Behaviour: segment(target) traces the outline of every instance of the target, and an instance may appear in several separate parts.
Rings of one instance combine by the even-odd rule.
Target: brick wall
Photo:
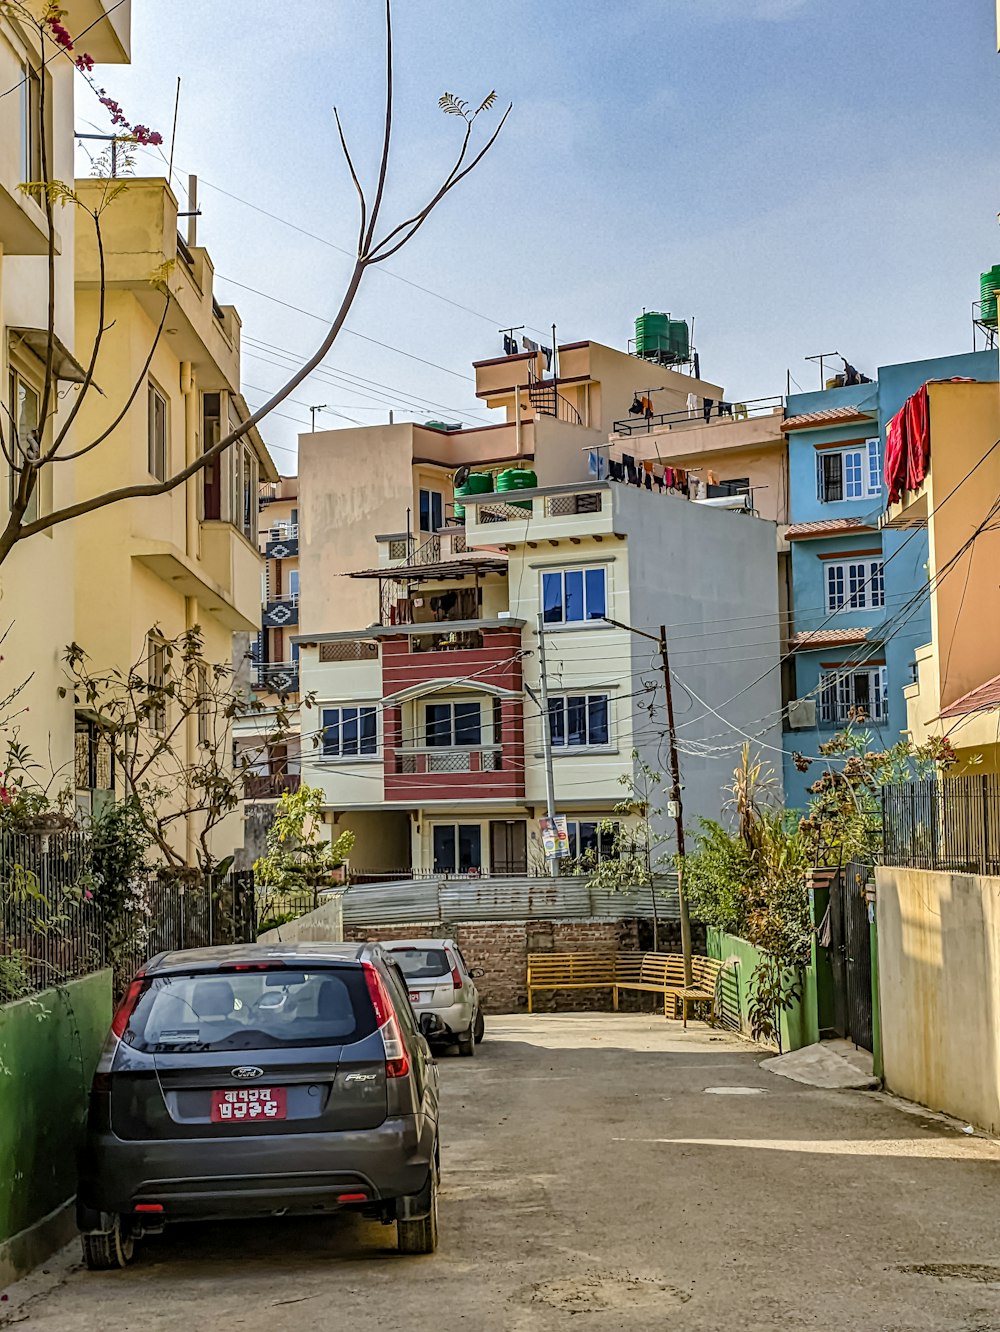
[[[446,933],[455,938],[470,968],[483,968],[486,974],[477,982],[486,1012],[499,1014],[526,1010],[526,973],[528,952],[586,952],[633,951],[652,944],[645,939],[647,922],[591,920],[552,921],[532,920],[512,922],[450,924]],[[587,1011],[612,1009],[610,990],[577,990],[535,994],[535,1011]],[[386,941],[403,938],[440,937],[444,929],[440,922],[421,922],[379,927],[345,927],[346,941]],[[658,1007],[655,995],[622,994],[620,1007],[626,1011],[651,1011]],[[680,951],[679,926],[674,930],[668,922],[661,930],[661,950]],[[704,953],[704,947],[695,942],[695,951]]]

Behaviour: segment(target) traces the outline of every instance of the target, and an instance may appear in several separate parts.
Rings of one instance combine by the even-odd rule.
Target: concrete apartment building
[[[625,794],[620,778],[644,763],[664,769],[664,708],[654,644],[606,623],[605,615],[650,632],[664,622],[680,627],[676,663],[678,720],[683,723],[685,821],[719,814],[720,792],[736,761],[732,749],[715,753],[719,722],[684,686],[709,699],[733,699],[726,713],[738,727],[755,723],[767,743],[780,745],[780,689],[776,671],[755,685],[760,667],[706,648],[706,630],[754,605],[768,618],[771,661],[778,659],[775,523],[597,477],[592,456],[649,381],[649,364],[591,342],[560,348],[557,397],[538,391],[542,363],[531,353],[476,363],[478,395],[508,417],[498,426],[465,431],[405,425],[302,436],[300,443],[299,515],[303,592],[297,641],[302,692],[314,693],[317,707],[302,714],[302,780],[323,789],[330,823],[358,834],[351,867],[376,872],[524,873],[543,865],[537,820],[545,811],[537,616],[543,613],[557,812],[567,817],[572,850],[606,853],[596,828]],[[469,465],[494,477],[510,464],[535,474],[527,489],[469,494],[454,496],[454,472]],[[722,397],[719,387],[657,366],[656,385],[669,385],[667,407],[680,411],[691,393]]]
[[[219,305],[213,294],[213,267],[205,248],[186,244],[177,229],[177,201],[164,179],[134,179],[104,213],[102,226],[107,278],[105,334],[94,375],[103,392],[88,394],[78,419],[81,438],[95,439],[116,420],[136,383],[140,391],[105,443],[77,461],[75,479],[79,497],[98,492],[109,475],[139,483],[168,478],[250,414],[240,392],[240,318],[233,307]],[[199,625],[208,662],[232,664],[234,635],[255,638],[260,626],[263,558],[257,546],[260,483],[277,483],[277,473],[255,427],[211,465],[169,493],[125,501],[76,520],[75,638],[90,655],[92,670],[158,669],[160,644]],[[94,233],[77,237],[77,345],[91,348],[98,319],[99,271]],[[144,368],[163,310],[164,296],[148,279],[169,262],[172,306],[148,368]],[[242,820],[236,812],[215,830],[217,854],[229,854],[242,842]],[[194,761],[200,743],[197,718],[192,717],[173,739],[184,765]],[[78,194],[89,204],[107,187],[104,180],[77,181]],[[189,817],[183,833],[190,861],[194,853],[198,816]],[[89,722],[81,715],[77,733],[85,738]],[[87,790],[78,789],[78,804],[86,804]]]
[[[48,321],[47,224],[43,208],[18,186],[41,176],[41,146],[37,126],[40,91],[44,80],[48,161],[54,179],[74,180],[74,100],[79,78],[70,59],[50,59],[55,48],[38,49],[38,33],[6,13],[0,16],[0,88],[17,90],[0,99],[0,376],[5,403],[22,431],[31,432],[37,423],[44,372]],[[46,781],[50,768],[58,783],[72,780],[74,745],[73,698],[60,692],[65,683],[62,654],[74,637],[74,588],[70,571],[76,557],[77,529],[68,523],[18,544],[0,569],[0,633],[5,633],[0,666],[0,697],[26,681],[31,681],[14,706],[19,737],[40,764]],[[63,396],[43,429],[42,444],[50,443],[65,419],[72,398],[64,393],[85,376],[74,354],[74,253],[78,211],[71,206],[55,211],[55,297],[56,371]],[[128,63],[130,47],[130,0],[117,4],[95,0],[64,0],[65,23],[73,33],[87,30],[84,47],[100,65]],[[43,512],[72,503],[76,490],[73,461],[45,470],[36,503]],[[14,475],[0,455],[0,518],[6,522]]]

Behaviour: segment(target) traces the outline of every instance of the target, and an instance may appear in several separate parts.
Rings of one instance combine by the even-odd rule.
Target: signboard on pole
[[[566,817],[556,815],[554,818],[542,817],[539,822],[545,856],[549,858],[561,858],[570,856],[570,848]]]

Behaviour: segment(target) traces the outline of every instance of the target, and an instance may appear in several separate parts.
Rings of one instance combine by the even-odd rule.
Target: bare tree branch
[[[363,253],[367,206],[364,192],[357,174],[348,146],[337,108],[334,106],[334,114],[342,148],[351,177],[359,197],[360,207],[360,218],[357,251],[359,256]]]
[[[389,163],[392,123],[393,93],[393,61],[391,7],[391,0],[385,0],[386,54],[386,92],[383,145],[379,168],[376,191],[362,253],[366,256],[370,250],[381,206]]]

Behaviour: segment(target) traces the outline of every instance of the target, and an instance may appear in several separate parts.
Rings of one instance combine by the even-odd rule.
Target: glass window
[[[167,403],[163,394],[150,382],[148,386],[148,470],[157,479],[162,481],[167,479],[168,451]]]
[[[884,580],[882,560],[863,560],[865,561],[828,563],[826,570],[827,592],[827,609],[832,612],[843,608],[856,609],[872,609],[884,606]]]
[[[40,446],[40,394],[12,368],[9,373],[10,413],[14,423],[15,433],[13,456],[19,463],[25,455]],[[34,521],[38,516],[38,476],[36,475],[35,486],[24,515],[24,522]],[[9,501],[13,505],[20,481],[21,472],[10,468]]]
[[[567,824],[571,858],[577,858],[587,855],[591,858],[598,861],[617,858],[615,851],[615,839],[619,825],[615,821],[603,829],[600,825],[603,820],[570,820]]]
[[[21,68],[22,80],[19,86],[19,118],[20,122],[19,153],[19,183],[37,182],[41,180],[41,126],[40,119],[41,86],[39,73],[29,64],[25,63]]]
[[[444,949],[415,947],[397,947],[391,946],[387,949],[399,966],[405,977],[409,979],[418,979],[448,976],[451,971],[451,965]]]
[[[376,1019],[362,968],[299,971],[277,968],[273,970],[215,974],[209,973],[157,976],[148,982],[130,1019],[123,1039],[125,1044],[148,1054],[276,1049],[354,1043],[375,1031]]]
[[[851,451],[843,453],[844,478],[844,494],[847,499],[862,498],[865,492],[862,456],[861,451]]]
[[[481,710],[479,702],[427,703],[425,710],[425,744],[431,747],[473,746],[481,743]]]
[[[162,734],[166,727],[166,702],[158,692],[163,690],[166,684],[167,672],[166,646],[163,642],[151,636],[147,641],[147,680],[151,694],[156,691],[158,696],[157,701],[150,709],[148,715],[149,729],[155,733]]]
[[[326,708],[322,709],[322,752],[325,757],[351,757],[375,755],[377,751],[377,708],[373,706],[363,707],[348,707]]]
[[[421,532],[435,532],[443,526],[443,496],[441,492],[425,489],[421,489],[419,493],[419,523]]]
[[[878,437],[867,440],[868,460],[868,486],[869,494],[873,496],[880,495],[882,488],[881,462],[880,451],[880,441]]]
[[[608,695],[568,695],[549,698],[550,735],[553,748],[599,746],[610,744]]]
[[[481,828],[479,824],[435,824],[432,831],[434,867],[436,873],[467,873],[472,870],[478,871],[481,867]]]
[[[584,570],[547,571],[542,574],[542,605],[544,621],[548,623],[577,623],[589,620],[601,620],[607,611],[606,580],[606,570],[603,566]]]
[[[299,590],[299,569],[289,571],[289,591],[290,597],[294,600],[298,600]]]
[[[821,722],[826,725],[840,727],[863,714],[864,718],[876,723],[884,723],[888,717],[887,682],[886,667],[881,666],[859,670],[832,671],[821,674],[819,692]]]

